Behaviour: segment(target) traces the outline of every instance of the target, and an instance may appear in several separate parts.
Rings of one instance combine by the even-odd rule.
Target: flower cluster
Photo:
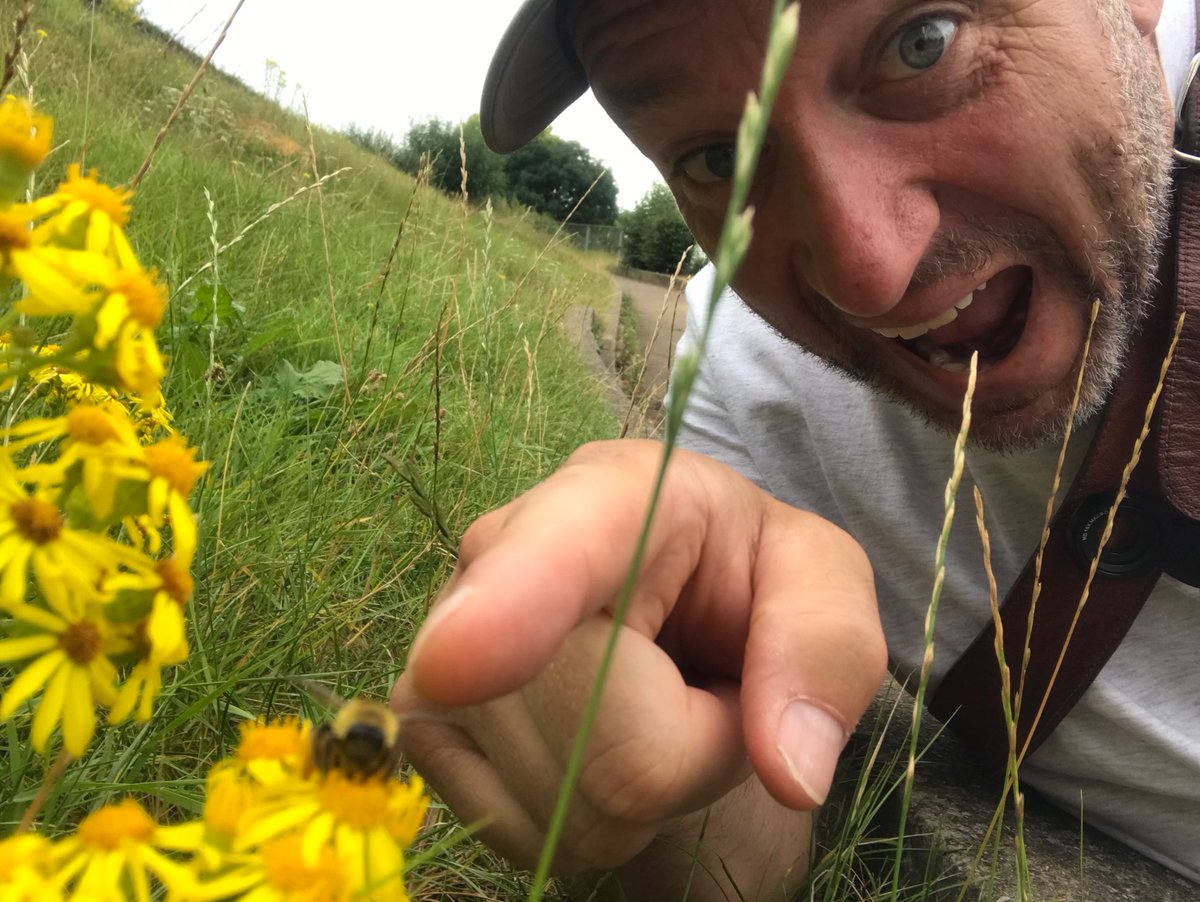
[[[74,834],[54,843],[35,835],[19,835],[0,842],[0,898],[18,900],[103,899],[149,899],[162,894],[174,902],[238,899],[256,902],[338,902],[349,899],[406,902],[405,851],[421,828],[428,802],[418,777],[406,784],[387,774],[365,776],[314,767],[309,723],[290,718],[278,723],[245,723],[236,755],[217,764],[209,773],[203,819],[173,826],[160,826],[140,804],[129,798],[95,811],[85,819]]]
[[[97,706],[107,709],[109,722],[149,719],[165,667],[183,662],[189,654],[183,613],[193,589],[190,568],[196,547],[196,524],[187,498],[207,466],[172,428],[160,393],[165,364],[154,334],[164,315],[168,294],[154,271],[142,268],[123,230],[130,215],[130,193],[104,185],[74,164],[54,192],[28,200],[28,188],[51,145],[52,122],[24,101],[10,97],[0,103],[0,292],[17,300],[0,314],[0,386],[7,410],[0,433],[0,643],[0,719],[9,719],[31,701],[30,743],[41,752],[60,723],[64,750],[75,757],[83,753],[94,734]]]
[[[55,192],[32,200],[20,200],[50,147],[51,123],[22,100],[0,101],[0,295],[18,298],[10,309],[0,311],[0,391],[8,405],[0,429],[0,719],[8,719],[31,703],[31,744],[42,752],[60,723],[64,752],[80,756],[94,735],[97,706],[107,709],[109,722],[149,719],[165,668],[188,657],[184,611],[194,589],[190,569],[197,544],[196,520],[187,499],[207,467],[173,428],[160,391],[165,362],[154,337],[168,298],[154,271],[142,268],[123,231],[129,215],[130,193],[105,186],[73,165]],[[376,730],[358,725],[352,742],[325,727],[318,755],[311,725],[301,720],[245,724],[237,751],[209,772],[203,818],[186,824],[161,824],[133,797],[102,806],[60,840],[21,832],[0,841],[0,902],[166,898],[175,902],[380,899],[406,900],[405,853],[422,824],[428,802],[419,778],[404,784],[392,775],[398,722],[376,704]],[[373,739],[379,754],[365,767],[354,760]]]

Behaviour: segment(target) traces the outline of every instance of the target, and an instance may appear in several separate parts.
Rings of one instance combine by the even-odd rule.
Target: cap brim
[[[504,34],[493,57],[484,85],[480,110],[482,135],[490,148],[499,153],[509,153],[518,149],[536,137],[563,111],[587,90],[588,82],[577,60],[563,47],[558,30],[556,0],[526,0]]]

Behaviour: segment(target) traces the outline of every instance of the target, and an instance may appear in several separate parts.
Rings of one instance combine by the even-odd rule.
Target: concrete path
[[[645,362],[645,369],[633,392],[634,409],[629,419],[628,435],[660,436],[663,413],[662,404],[677,343],[684,330],[687,308],[681,286],[670,291],[662,286],[614,275],[613,280],[618,294],[627,293],[631,296],[637,321],[639,343]],[[631,378],[637,380],[636,371]]]

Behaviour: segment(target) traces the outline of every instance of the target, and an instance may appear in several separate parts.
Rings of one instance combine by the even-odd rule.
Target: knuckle
[[[612,457],[616,450],[612,441],[592,441],[584,444],[575,449],[566,459],[565,466],[585,465],[605,461]]]
[[[664,799],[674,794],[681,777],[681,768],[676,756],[665,752],[660,739],[634,735],[600,753],[588,764],[583,778],[589,797],[607,818],[626,823],[646,823],[658,815]]]
[[[502,523],[504,507],[482,515],[469,525],[460,539],[459,558],[461,562],[465,563],[479,556],[493,541],[498,527]]]

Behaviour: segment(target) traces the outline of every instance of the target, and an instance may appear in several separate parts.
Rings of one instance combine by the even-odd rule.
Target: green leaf
[[[332,361],[324,360],[314,363],[308,370],[300,372],[286,359],[281,361],[275,376],[277,384],[286,391],[295,396],[311,402],[328,398],[334,388],[343,384],[343,374],[340,365]]]
[[[221,324],[239,324],[246,308],[235,301],[224,285],[202,285],[195,289],[195,304],[190,317],[192,322],[198,324],[211,322],[213,318],[215,296],[216,318]]]
[[[290,321],[282,321],[273,324],[254,336],[248,341],[244,352],[245,356],[249,356],[278,340],[295,334],[296,330],[295,323]]]

